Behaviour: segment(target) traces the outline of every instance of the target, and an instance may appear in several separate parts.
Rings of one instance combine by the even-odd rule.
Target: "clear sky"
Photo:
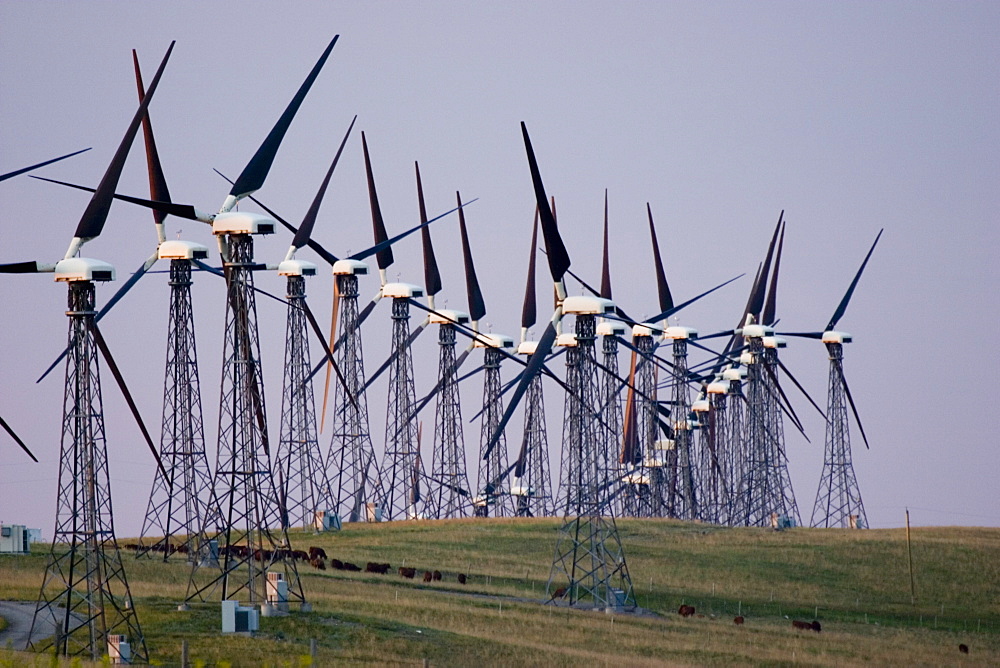
[[[418,222],[412,161],[419,160],[430,212],[453,207],[455,189],[480,200],[468,210],[470,234],[493,330],[516,336],[534,201],[518,123],[526,121],[576,271],[598,280],[603,191],[609,189],[614,297],[633,315],[657,312],[644,206],[651,203],[671,287],[678,302],[744,271],[750,275],[680,314],[680,322],[707,333],[734,326],[780,210],[788,222],[778,301],[781,329],[810,330],[825,326],[879,228],[886,230],[840,327],[856,336],[845,352],[845,370],[873,447],[868,452],[854,431],[855,465],[870,522],[875,527],[901,526],[907,505],[915,525],[1000,525],[996,334],[1000,311],[997,220],[1000,166],[1000,6],[991,2],[480,3],[427,1],[334,3],[172,2],[0,2],[0,173],[92,145],[93,151],[41,171],[44,175],[96,186],[137,105],[130,50],[137,48],[148,79],[172,38],[178,42],[150,110],[172,198],[215,212],[229,188],[211,169],[238,174],[334,33],[342,37],[292,126],[259,198],[291,221],[301,220],[353,114],[367,134],[387,227],[392,234]],[[53,530],[63,371],[37,385],[33,382],[66,343],[65,289],[46,274],[0,280],[0,411],[42,460],[35,465],[0,434],[0,520]],[[146,276],[101,326],[155,436],[159,432],[168,290],[163,273]],[[0,184],[0,262],[61,259],[88,198],[82,194],[21,177]],[[152,462],[105,368],[104,395],[118,535],[138,534],[153,474]],[[372,240],[359,137],[355,132],[335,175],[313,236],[337,254],[360,250]],[[198,274],[194,290],[207,439],[214,450],[224,303],[221,281]],[[102,236],[85,253],[114,263],[122,282],[156,246],[150,213],[117,202]],[[802,515],[811,513],[822,461],[823,421],[800,397],[794,400],[812,443],[786,428],[792,480]],[[260,320],[272,441],[278,430],[285,313],[280,304],[260,302]],[[433,227],[448,307],[467,308],[454,217]],[[792,341],[781,357],[819,402],[826,401],[826,350],[816,341]],[[390,337],[387,303],[365,325],[367,368],[384,360]],[[432,386],[437,368],[434,332],[415,343],[418,394]],[[399,248],[390,277],[422,282],[417,237]],[[148,193],[139,138],[118,190],[143,197]],[[314,309],[328,314],[332,282],[325,270],[308,285]],[[281,232],[256,244],[261,261],[282,260],[291,238]],[[168,233],[213,245],[207,225],[168,220]],[[378,450],[384,428],[384,382],[371,395],[372,432]],[[548,389],[550,442],[558,443],[561,395]],[[463,389],[466,417],[481,403],[481,379]],[[261,273],[257,285],[283,295],[284,278]],[[479,437],[478,424],[465,426],[471,471]],[[375,294],[377,279],[362,281],[362,294]],[[97,299],[103,303],[116,287],[102,284]],[[540,265],[539,294],[547,304],[544,270]]]

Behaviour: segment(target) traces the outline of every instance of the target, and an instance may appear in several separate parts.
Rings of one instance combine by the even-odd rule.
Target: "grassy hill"
[[[181,641],[187,640],[194,665],[309,666],[309,640],[318,640],[317,666],[357,663],[445,666],[606,664],[611,665],[1000,665],[1000,530],[985,528],[918,528],[912,532],[917,601],[911,603],[904,530],[794,530],[737,529],[662,520],[620,520],[619,525],[639,605],[651,615],[610,614],[541,605],[559,524],[558,520],[491,520],[347,525],[342,532],[320,536],[293,532],[294,547],[322,546],[331,557],[363,565],[368,561],[389,562],[395,570],[388,576],[299,567],[313,612],[261,620],[262,632],[255,638],[220,636],[218,603],[175,611],[185,592],[189,568],[180,558],[168,564],[126,555],[130,582],[153,663],[179,666]],[[45,545],[28,556],[0,558],[0,599],[35,600],[45,564]],[[400,565],[443,572],[443,581],[427,584],[395,574]],[[52,665],[47,658],[0,650],[0,665]],[[821,634],[793,630],[791,618],[822,621]],[[675,613],[681,604],[693,605],[703,617],[682,618]],[[456,582],[457,573],[468,573],[467,585]],[[739,612],[747,619],[742,627],[732,622]],[[969,655],[959,654],[958,643],[969,645]]]

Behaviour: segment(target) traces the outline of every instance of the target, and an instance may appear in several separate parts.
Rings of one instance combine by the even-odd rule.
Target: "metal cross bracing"
[[[656,390],[656,368],[652,358],[655,342],[648,328],[641,326],[633,329],[633,346],[637,352],[634,378],[635,388],[635,402],[636,438],[635,451],[627,454],[622,464],[634,472],[626,476],[626,488],[622,496],[622,515],[634,517],[662,516],[663,508],[662,452],[654,449],[657,442],[657,408],[655,404]]]
[[[218,595],[221,600],[246,600],[253,606],[266,602],[266,575],[269,570],[280,568],[288,588],[288,600],[306,603],[292,555],[278,489],[274,482],[267,426],[253,281],[253,238],[248,234],[229,234],[224,264],[227,281],[227,302],[219,417],[218,456],[214,482],[217,499],[220,505],[220,524],[202,527],[199,558],[194,561],[188,587],[187,600],[207,600]]]
[[[477,497],[474,501],[476,516],[510,517],[514,514],[513,502],[504,482],[496,482],[503,480],[508,469],[508,458],[506,438],[502,433],[494,446],[487,454],[487,448],[504,414],[504,408],[501,390],[500,368],[504,353],[495,345],[486,345],[484,349],[484,366],[483,406],[481,424],[481,441],[479,457]]]
[[[689,389],[687,379],[688,370],[687,359],[687,338],[674,338],[672,343],[673,363],[673,373],[672,426],[674,446],[672,450],[671,466],[668,472],[669,477],[667,514],[671,517],[690,520],[700,518],[699,499],[700,494],[694,434],[696,427],[691,410]]]
[[[466,466],[466,456],[455,350],[456,340],[455,324],[443,322],[439,324],[439,391],[436,402],[432,472],[427,482],[429,489],[427,493],[427,517],[434,519],[445,519],[469,516],[471,511],[470,488]]]
[[[868,525],[859,487],[853,468],[846,394],[843,379],[843,348],[841,343],[827,343],[830,361],[827,420],[824,454],[824,464],[810,524],[814,527],[866,528]]]
[[[787,449],[784,434],[784,420],[777,378],[778,367],[777,348],[768,345],[768,339],[765,339],[763,358],[765,369],[766,394],[768,414],[768,428],[773,437],[769,440],[772,446],[771,459],[773,468],[772,472],[775,482],[772,514],[776,514],[779,522],[793,521],[795,527],[801,525],[801,519],[796,500],[788,467]]]
[[[576,381],[568,386],[578,394],[580,410],[569,413],[573,420],[569,442],[574,444],[577,450],[569,460],[574,464],[568,472],[567,499],[546,591],[551,602],[563,602],[572,606],[589,605],[599,609],[616,609],[635,606],[634,592],[620,538],[613,515],[607,513],[606,497],[599,489],[607,482],[599,464],[600,442],[603,436],[597,408],[600,392],[595,353],[595,317],[589,314],[577,314],[575,329],[577,345],[566,352],[576,358],[575,367]]]
[[[305,300],[305,278],[300,275],[289,275],[287,279],[287,295],[288,303],[280,436],[277,453],[277,461],[281,488],[282,524],[287,527],[298,525],[305,529],[313,528],[319,531],[324,529],[324,513],[333,509],[332,491],[318,441],[314,393],[310,378],[311,362],[308,343],[307,318],[303,304]]]
[[[575,337],[565,334],[560,336],[559,345],[566,347],[565,361],[566,371],[565,378],[566,390],[564,402],[561,445],[559,485],[554,508],[557,515],[565,515],[571,512],[571,498],[579,483],[575,477],[580,468],[579,458],[581,450],[579,425],[582,423],[579,386],[580,382],[579,360],[580,356]]]
[[[197,556],[199,532],[207,518],[210,524],[218,522],[218,517],[209,518],[211,512],[218,513],[218,504],[214,497],[211,474],[206,452],[193,314],[191,302],[191,260],[175,259],[170,262],[170,296],[160,453],[167,475],[156,469],[140,537],[140,555],[156,554],[166,560],[176,552],[191,561]],[[143,540],[149,536],[153,542],[146,546]]]
[[[620,396],[622,385],[619,374],[617,333],[611,331],[601,336],[602,346],[603,368],[600,373],[601,390],[598,405],[603,430],[601,434],[599,460],[605,476],[604,492],[610,513],[620,515],[622,511],[621,477],[626,473],[618,455],[618,446],[623,428],[623,414]]]
[[[135,610],[114,531],[103,409],[94,325],[95,309],[94,283],[88,281],[70,282],[68,300],[69,334],[55,531],[33,620],[31,638],[43,638],[28,645],[35,650],[53,649],[56,655],[83,656],[95,661],[108,652],[111,636],[124,635],[131,648],[133,662],[148,662],[148,652]]]
[[[381,468],[383,497],[379,505],[383,511],[382,519],[389,521],[419,518],[419,507],[417,422],[413,413],[416,402],[412,358],[408,342],[410,337],[409,318],[409,301],[405,298],[392,298],[392,346],[386,424],[385,453]]]
[[[554,509],[549,461],[549,454],[542,382],[542,378],[539,374],[531,382],[526,393],[522,450],[526,459],[524,463],[524,476],[512,478],[512,493],[514,500],[516,516],[543,517],[554,515]]]
[[[721,398],[726,408],[726,416],[725,429],[727,441],[726,449],[727,476],[729,495],[725,511],[727,525],[739,525],[738,518],[742,496],[741,486],[746,470],[746,465],[749,460],[749,455],[746,448],[748,441],[745,428],[746,400],[743,391],[742,375],[746,372],[744,367],[734,367],[723,372],[723,382],[728,384],[728,393]]]
[[[339,300],[340,334],[335,350],[338,365],[344,378],[344,384],[338,384],[335,389],[333,429],[327,461],[327,471],[335,498],[337,513],[348,521],[375,521],[375,505],[382,496],[378,466],[369,430],[369,418],[366,393],[362,391],[366,383],[363,355],[363,347],[358,324],[358,277],[353,273],[335,275]]]
[[[729,423],[726,397],[727,383],[713,382],[708,387],[705,399],[695,403],[694,407],[697,411],[701,425],[698,469],[701,473],[700,520],[716,524],[728,524],[728,510],[730,495],[730,443],[728,431]]]

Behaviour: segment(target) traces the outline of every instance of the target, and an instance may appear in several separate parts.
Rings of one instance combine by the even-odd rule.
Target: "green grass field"
[[[568,666],[583,663],[635,666],[656,665],[890,665],[905,666],[1000,665],[1000,530],[985,528],[920,528],[912,531],[916,602],[911,601],[904,530],[794,530],[735,529],[662,520],[619,520],[619,524],[638,603],[649,615],[610,614],[541,605],[559,524],[558,520],[491,520],[348,525],[339,533],[320,536],[293,532],[294,547],[322,546],[330,556],[363,565],[368,561],[389,562],[394,571],[386,576],[299,567],[313,612],[261,619],[262,631],[254,638],[221,635],[218,603],[199,605],[184,613],[175,609],[184,596],[189,568],[180,558],[170,564],[123,555],[153,664],[179,665],[182,640],[188,642],[193,665],[309,666],[309,640],[318,641],[316,665],[374,664],[452,666]],[[30,556],[0,558],[0,599],[35,600],[45,566],[47,546],[37,546]],[[57,665],[48,657],[0,650],[0,666]],[[401,565],[444,572],[443,581],[428,584],[400,577],[394,570]],[[789,620],[817,618],[824,627],[820,634],[794,630]],[[683,619],[675,612],[682,603],[695,606],[700,616]],[[468,573],[469,583],[457,584],[456,573]],[[732,622],[739,612],[747,619],[742,627]],[[958,643],[969,645],[969,655],[959,654]]]

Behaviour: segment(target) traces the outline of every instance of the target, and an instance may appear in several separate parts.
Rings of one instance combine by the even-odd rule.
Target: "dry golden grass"
[[[129,579],[154,663],[178,665],[181,641],[188,640],[192,658],[209,665],[260,666],[307,666],[310,637],[318,640],[317,665],[370,664],[483,666],[660,665],[897,665],[901,666],[1000,665],[1000,529],[922,528],[913,531],[917,602],[911,606],[904,537],[901,530],[869,531],[731,529],[661,520],[620,520],[619,524],[639,604],[651,612],[647,617],[541,606],[559,522],[555,520],[491,520],[347,525],[342,532],[320,536],[292,533],[295,547],[322,546],[330,556],[361,565],[374,561],[444,572],[444,581],[426,584],[397,576],[302,569],[303,584],[315,612],[263,619],[258,638],[220,636],[218,604],[196,606],[189,613],[174,610],[187,588],[188,566],[178,561],[167,565],[126,555]],[[33,600],[46,560],[39,554],[0,560],[0,597]],[[788,618],[812,619],[817,609],[823,633],[794,631]],[[0,664],[30,665],[38,657],[0,653]],[[681,602],[694,605],[707,616],[684,619],[675,614]],[[731,620],[738,610],[747,617],[740,628]],[[456,573],[469,573],[469,585],[458,585]],[[969,656],[958,654],[960,641],[970,646]]]

